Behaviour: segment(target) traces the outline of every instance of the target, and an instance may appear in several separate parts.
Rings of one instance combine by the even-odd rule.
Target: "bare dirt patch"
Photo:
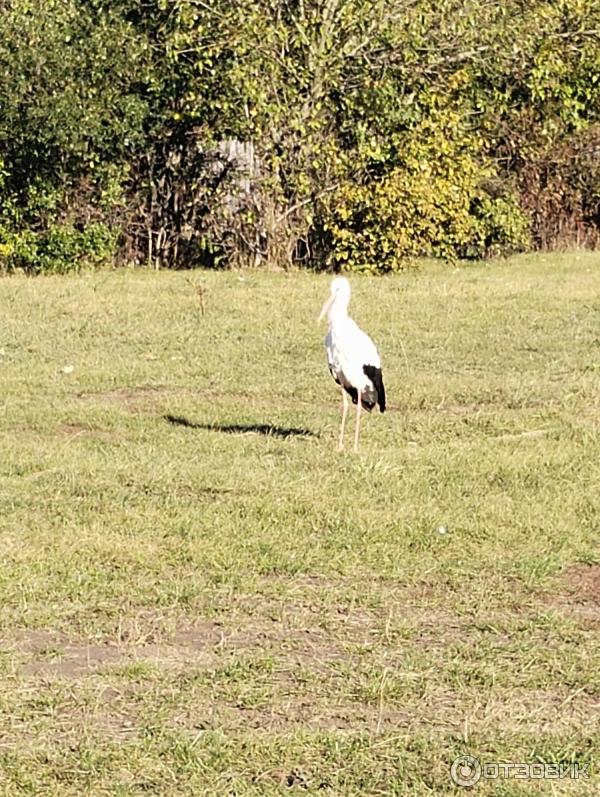
[[[600,607],[600,565],[582,565],[575,565],[567,570],[565,580],[568,586],[572,587],[572,592],[581,602],[590,603],[594,603]]]
[[[590,603],[600,607],[600,565],[595,565],[577,564],[568,568],[563,575],[563,583],[567,593],[575,602],[585,604]]]
[[[173,390],[167,386],[159,385],[142,385],[129,388],[117,388],[112,390],[102,391],[90,391],[78,393],[76,398],[85,399],[92,399],[97,398],[109,401],[125,401],[134,400],[147,397],[149,395],[155,395]]]
[[[73,729],[87,727],[100,736],[118,739],[137,737],[152,718],[148,694],[162,706],[164,721],[196,740],[205,731],[224,728],[233,733],[254,729],[275,732],[299,729],[378,733],[433,731],[462,733],[466,715],[472,729],[492,732],[508,725],[516,732],[587,727],[591,733],[597,725],[597,697],[583,690],[551,689],[525,689],[485,694],[477,686],[457,692],[452,685],[436,678],[432,668],[420,673],[418,664],[407,668],[403,640],[386,631],[389,616],[384,608],[351,610],[350,616],[333,611],[326,626],[316,624],[313,610],[301,604],[288,607],[283,616],[245,612],[237,605],[227,620],[200,620],[194,623],[178,622],[151,638],[143,634],[137,618],[129,630],[126,622],[114,636],[99,643],[71,639],[55,630],[24,630],[0,641],[19,653],[23,663],[15,669],[25,676],[24,688],[45,690],[55,679],[69,684],[53,727],[58,738],[78,738]],[[412,648],[442,649],[461,632],[459,619],[448,613],[444,618],[412,606],[409,634]],[[422,690],[395,691],[393,674],[403,671],[408,679],[424,679]]]
[[[108,430],[89,426],[84,424],[74,423],[64,423],[59,426],[57,430],[57,435],[66,438],[70,440],[83,437],[88,438],[95,438],[110,441],[117,440],[119,436],[115,432]]]
[[[133,644],[119,644],[112,642],[98,644],[69,641],[65,636],[48,632],[35,631],[11,640],[2,640],[1,645],[11,647],[24,660],[17,669],[24,677],[59,678],[77,682],[96,672],[142,662],[166,669],[179,668],[186,665],[209,666],[213,663],[212,652],[220,645],[220,637],[217,633],[203,634],[198,630],[177,636],[177,641],[161,643]]]
[[[136,387],[126,388],[120,388],[104,391],[90,391],[77,393],[75,398],[85,401],[93,401],[108,404],[120,404],[124,406],[132,412],[138,411],[140,406],[152,404],[162,396],[180,393],[180,389],[163,385],[141,385]]]
[[[569,567],[564,571],[560,580],[558,593],[552,600],[553,605],[573,618],[583,627],[588,630],[600,630],[600,565],[575,564]]]
[[[50,658],[38,658],[25,664],[22,670],[24,675],[55,676],[66,678],[78,678],[105,665],[113,664],[121,659],[121,652],[116,648],[98,645],[67,645],[57,649]]]

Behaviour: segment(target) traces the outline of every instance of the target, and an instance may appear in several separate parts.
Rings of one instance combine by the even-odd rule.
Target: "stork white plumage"
[[[375,345],[369,336],[349,317],[348,312],[351,290],[348,280],[343,277],[336,277],[331,284],[331,295],[325,303],[319,317],[319,322],[327,314],[329,327],[325,342],[329,371],[342,390],[342,416],[338,449],[342,451],[344,444],[344,433],[349,403],[348,394],[357,408],[355,429],[354,450],[358,450],[361,408],[371,411],[377,403],[381,412],[385,412],[385,394],[379,354]]]

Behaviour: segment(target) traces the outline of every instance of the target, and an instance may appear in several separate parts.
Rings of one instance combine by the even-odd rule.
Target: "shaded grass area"
[[[570,254],[451,269],[432,265],[398,278],[354,278],[353,316],[373,335],[382,353],[390,411],[365,418],[360,454],[335,452],[340,400],[327,370],[316,316],[328,288],[328,278],[302,274],[194,274],[207,296],[204,315],[184,275],[128,271],[0,281],[0,595],[0,788],[9,795],[267,794],[304,793],[414,795],[463,793],[449,778],[453,758],[466,752],[488,761],[592,764],[590,779],[550,781],[482,780],[479,794],[596,794],[600,695],[600,443],[600,256]]]

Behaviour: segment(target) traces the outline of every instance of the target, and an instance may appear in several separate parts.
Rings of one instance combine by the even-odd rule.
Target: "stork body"
[[[377,404],[382,413],[385,409],[385,394],[379,354],[375,345],[371,339],[347,314],[351,291],[349,281],[341,276],[331,282],[331,295],[323,307],[319,320],[327,314],[329,327],[325,342],[329,371],[342,390],[342,417],[338,449],[343,449],[344,431],[349,406],[348,395],[357,406],[355,431],[354,450],[358,450],[361,408],[370,412]]]

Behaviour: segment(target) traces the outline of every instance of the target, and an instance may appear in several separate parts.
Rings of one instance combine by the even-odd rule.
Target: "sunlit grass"
[[[600,689],[600,489],[600,255],[571,253],[455,268],[433,264],[399,277],[354,277],[351,311],[380,347],[391,411],[365,418],[359,455],[335,452],[340,401],[327,369],[317,314],[328,289],[328,277],[303,274],[102,272],[64,278],[0,280],[0,680],[0,787],[6,795],[277,794],[296,788],[304,793],[417,795],[453,793],[449,763],[469,752],[489,761],[597,762]],[[476,787],[480,794],[597,794],[596,777],[575,782],[485,782]],[[204,315],[189,279],[206,289]]]

